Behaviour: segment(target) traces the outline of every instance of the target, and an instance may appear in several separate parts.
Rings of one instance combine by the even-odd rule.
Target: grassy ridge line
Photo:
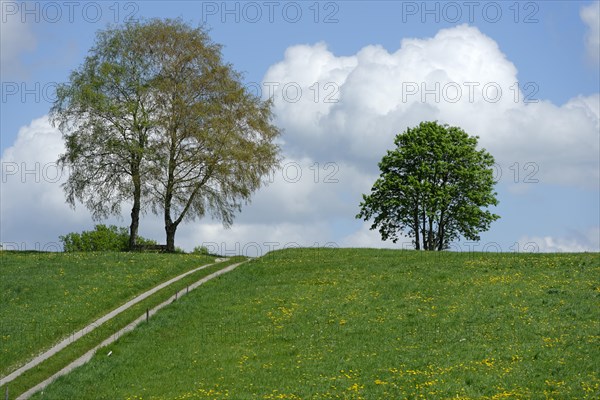
[[[209,267],[214,264],[206,264],[186,272],[160,284],[141,294],[136,297],[106,314],[80,330],[69,335],[69,336],[50,348],[24,365],[6,376],[0,378],[0,386],[7,384],[26,371],[34,367],[46,359],[57,353],[66,347],[94,330],[106,322],[127,309],[145,299],[160,290],[185,277],[198,271]]]
[[[559,398],[600,399],[600,379],[597,361],[600,357],[598,307],[600,303],[600,266],[598,254],[508,254],[458,253],[432,254],[410,251],[339,249],[291,249],[270,253],[215,281],[211,282],[155,316],[152,324],[145,324],[103,350],[112,352],[111,357],[97,355],[88,364],[57,380],[33,399],[103,398],[112,399],[346,399],[499,399]]]
[[[67,374],[74,369],[83,365],[89,361],[99,349],[107,346],[116,341],[125,334],[134,330],[137,326],[148,318],[154,315],[161,309],[167,306],[188,293],[190,291],[195,289],[208,281],[234,269],[244,262],[240,262],[228,266],[210,274],[183,290],[177,292],[167,300],[161,303],[136,319],[79,358],[58,372],[19,396],[16,400],[25,400],[46,387],[59,377]]]
[[[104,253],[27,253],[2,251],[0,255],[0,376],[6,375],[76,331],[86,326],[106,313],[147,290],[175,276],[202,265],[213,261],[214,257],[186,254]]]

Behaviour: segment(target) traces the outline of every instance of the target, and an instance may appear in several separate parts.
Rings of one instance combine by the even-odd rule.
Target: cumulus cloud
[[[221,224],[207,221],[200,222],[184,226],[178,230],[177,245],[190,250],[197,246],[205,246],[209,251],[228,256],[239,254],[254,257],[264,255],[271,251],[288,248],[305,247],[321,248],[326,247],[340,248],[340,244],[331,238],[331,229],[327,220],[308,224],[304,223],[293,223],[282,221],[275,223],[236,223],[229,229],[224,229]]]
[[[35,50],[37,45],[37,40],[31,29],[30,25],[21,21],[18,15],[3,15],[2,21],[0,21],[0,67],[2,71],[3,80],[10,79],[23,79],[27,77],[27,69],[21,58],[26,53]]]
[[[561,237],[545,236],[525,236],[518,242],[532,244],[535,246],[529,246],[529,251],[550,252],[600,252],[600,227],[593,227],[583,231],[574,231],[568,236]]]
[[[56,163],[57,156],[64,150],[60,133],[49,124],[48,118],[45,116],[34,120],[28,125],[21,128],[13,145],[5,150],[1,157],[2,177],[2,189],[0,193],[2,220],[0,229],[2,241],[9,247],[26,248],[31,249],[35,247],[43,248],[57,246],[58,235],[66,233],[62,228],[72,226],[82,221],[86,217],[81,213],[72,213],[64,201],[64,197],[60,185],[65,179]]]
[[[424,120],[434,120],[463,127],[468,133],[480,136],[480,143],[495,156],[499,164],[509,166],[516,162],[532,162],[539,166],[539,179],[545,182],[598,188],[598,135],[600,98],[597,94],[586,97],[577,97],[560,106],[534,97],[536,87],[518,83],[516,67],[502,52],[495,41],[474,27],[463,25],[441,30],[431,39],[403,39],[399,49],[392,53],[378,45],[366,46],[352,56],[336,57],[324,43],[293,46],[286,51],[283,60],[268,69],[264,79],[265,84],[279,83],[279,91],[275,91],[275,108],[278,123],[285,128],[287,149],[296,156],[327,157],[353,165],[359,169],[371,173],[384,152],[392,146],[394,135]]]
[[[394,243],[390,240],[386,241],[382,241],[379,232],[376,230],[370,230],[371,224],[370,222],[365,222],[361,224],[359,228],[350,234],[342,238],[339,242],[341,247],[374,248],[406,249],[410,249],[414,248],[411,239],[407,237],[400,237],[398,241]]]
[[[580,11],[580,16],[587,27],[587,31],[585,37],[586,48],[588,57],[596,63],[600,63],[600,2],[594,1],[587,6],[582,7]]]

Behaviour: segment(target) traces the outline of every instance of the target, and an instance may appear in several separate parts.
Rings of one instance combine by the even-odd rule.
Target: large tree
[[[142,25],[130,23],[123,28],[112,28],[99,32],[95,43],[82,65],[71,73],[69,82],[58,86],[57,97],[50,114],[53,124],[59,128],[63,134],[66,151],[57,162],[71,172],[63,185],[68,203],[74,207],[77,200],[83,202],[95,220],[103,219],[112,214],[120,215],[123,201],[132,202],[129,247],[135,247],[142,205],[144,166],[144,158],[149,136],[154,126],[155,102],[152,95],[152,83],[155,71],[146,56],[148,50]]]
[[[70,82],[59,87],[57,100],[52,110],[52,119],[63,132],[67,151],[58,160],[72,172],[64,186],[68,202],[74,205],[76,200],[84,202],[97,220],[119,212],[123,201],[132,201],[130,237],[130,248],[134,248],[142,205],[148,204],[155,213],[162,213],[164,217],[168,251],[175,251],[175,233],[181,221],[211,214],[227,226],[231,224],[235,213],[263,183],[263,177],[271,173],[278,163],[279,149],[273,142],[280,132],[272,123],[271,101],[263,101],[248,91],[241,82],[241,75],[221,59],[221,46],[212,42],[204,29],[191,27],[179,20],[152,19],[147,21],[129,21],[121,27],[111,28],[99,33],[96,44],[82,66],[71,75]]]
[[[443,250],[448,248],[450,243],[461,236],[470,240],[479,240],[479,233],[488,230],[491,223],[500,217],[485,209],[491,205],[498,205],[494,188],[493,170],[494,158],[485,149],[477,150],[477,137],[471,137],[460,128],[431,122],[423,122],[414,128],[409,128],[394,138],[395,149],[388,151],[379,164],[381,174],[374,184],[369,195],[364,195],[357,218],[373,219],[372,229],[379,229],[382,239],[396,242],[402,233],[412,237],[416,249],[433,250]]]
[[[148,41],[152,43],[152,61],[160,67],[155,84],[160,124],[158,134],[152,136],[150,144],[151,169],[147,182],[153,211],[164,215],[167,250],[174,251],[176,229],[185,218],[191,220],[209,213],[229,226],[243,202],[248,202],[252,193],[262,185],[263,179],[277,166],[279,149],[272,141],[281,133],[271,122],[271,101],[263,101],[244,88],[240,74],[222,60],[220,46],[212,42],[204,30],[191,28],[176,19],[163,22],[153,21],[154,29],[149,33]]]

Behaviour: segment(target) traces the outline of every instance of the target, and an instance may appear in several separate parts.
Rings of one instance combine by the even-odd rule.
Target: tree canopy
[[[80,200],[91,210],[94,219],[102,219],[111,214],[119,214],[124,200],[132,203],[130,234],[130,248],[134,247],[141,213],[147,204],[150,210],[164,217],[168,251],[174,251],[175,231],[183,219],[191,220],[209,213],[229,227],[236,212],[264,182],[262,178],[272,172],[279,162],[279,149],[273,140],[281,133],[272,123],[271,102],[262,100],[247,90],[242,83],[242,76],[221,58],[221,45],[213,43],[205,30],[191,27],[179,20],[152,19],[148,21],[129,21],[122,26],[108,29],[99,33],[95,44],[81,66],[71,74],[70,81],[57,87],[57,99],[51,111],[52,122],[63,132],[66,150],[58,161],[71,172],[64,186],[68,202],[73,205]]]
[[[380,176],[374,184],[369,195],[364,195],[357,218],[373,219],[372,229],[378,229],[383,240],[391,239],[395,243],[403,233],[412,238],[416,249],[433,250],[443,250],[448,248],[451,242],[462,236],[469,240],[479,240],[479,232],[489,230],[490,224],[500,217],[484,208],[498,204],[494,190],[493,168],[494,158],[485,149],[477,150],[478,137],[470,136],[460,128],[431,122],[421,122],[416,128],[410,128],[395,137],[394,143],[396,147],[386,153],[379,164]]]
[[[153,45],[151,57],[161,68],[156,77],[156,100],[159,110],[159,134],[150,138],[149,159],[151,166],[147,181],[150,203],[154,212],[163,212],[168,249],[173,249],[176,229],[183,220],[203,216],[208,212],[228,226],[232,223],[234,214],[263,183],[263,177],[271,173],[278,163],[278,147],[272,142],[281,132],[269,122],[272,118],[271,101],[263,101],[248,91],[242,84],[240,74],[221,60],[220,47],[211,42],[206,32],[177,23],[158,25],[149,38]]]
[[[68,167],[70,174],[63,187],[69,204],[74,207],[78,199],[91,211],[93,219],[98,220],[121,213],[121,204],[126,201],[132,202],[129,246],[134,247],[138,230],[142,191],[143,162],[149,135],[155,124],[155,103],[152,95],[153,67],[146,58],[147,49],[141,26],[131,23],[122,29],[112,28],[98,33],[95,43],[82,65],[71,73],[69,82],[57,86],[57,97],[50,113],[51,120],[63,134],[66,151],[58,160],[59,166]]]

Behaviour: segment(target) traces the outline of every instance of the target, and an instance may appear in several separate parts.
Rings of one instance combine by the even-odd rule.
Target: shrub
[[[192,252],[193,254],[206,255],[211,255],[208,249],[204,246],[196,246],[193,250]]]
[[[93,231],[85,231],[78,233],[73,232],[58,238],[62,243],[65,252],[72,252],[111,251],[128,251],[129,235],[127,228],[112,225],[108,226],[101,224],[95,226]],[[140,244],[156,244],[155,241],[138,236],[137,241]]]

